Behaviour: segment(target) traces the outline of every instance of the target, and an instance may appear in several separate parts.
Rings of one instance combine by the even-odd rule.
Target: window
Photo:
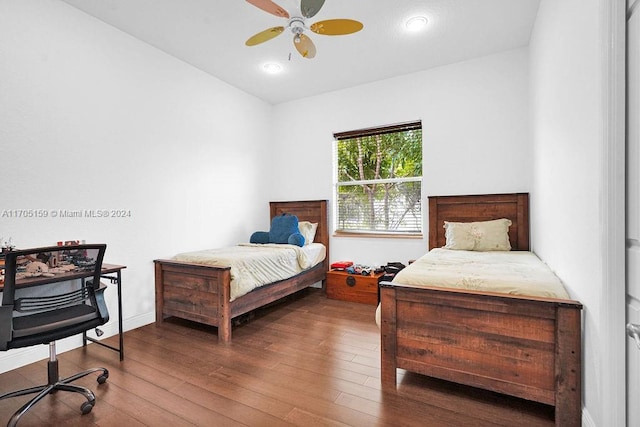
[[[339,133],[334,134],[335,144],[334,157],[335,175],[336,234],[368,234],[413,235],[422,233],[421,187],[422,179],[422,130],[421,121]]]

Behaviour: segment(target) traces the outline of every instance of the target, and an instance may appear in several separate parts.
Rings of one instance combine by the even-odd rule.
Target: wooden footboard
[[[315,283],[325,281],[326,273],[323,263],[315,267],[286,280],[279,281],[256,289],[230,302],[230,267],[216,267],[170,260],[155,260],[156,312],[156,322],[160,323],[166,318],[172,316],[218,327],[218,339],[224,342],[231,342],[231,320],[236,317],[299,291]]]
[[[229,298],[230,292],[230,267],[223,268],[193,264],[170,260],[155,260],[156,322],[160,323],[167,317],[173,316],[218,327],[218,338],[224,342],[231,341],[231,318]]]
[[[574,301],[524,297],[437,288],[417,288],[384,282],[381,286],[381,340],[382,385],[387,389],[396,387],[397,368],[543,403],[555,406],[556,426],[581,425],[581,304]]]

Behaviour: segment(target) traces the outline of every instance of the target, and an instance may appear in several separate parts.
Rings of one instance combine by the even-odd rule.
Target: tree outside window
[[[336,205],[336,233],[352,233],[406,235],[422,233],[421,185],[422,181],[422,130],[421,121],[334,134],[336,177],[335,189]]]

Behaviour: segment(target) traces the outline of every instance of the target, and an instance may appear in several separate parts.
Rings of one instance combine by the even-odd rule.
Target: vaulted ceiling
[[[345,18],[361,21],[365,28],[350,35],[330,36],[304,31],[315,44],[317,53],[314,59],[303,58],[294,47],[292,34],[288,29],[273,39],[251,47],[244,45],[247,39],[260,31],[287,24],[287,19],[270,14],[243,0],[62,0],[102,21],[246,92],[274,104],[366,83],[521,47],[528,44],[540,0],[327,0],[316,15],[306,21],[307,26],[321,20]],[[428,23],[422,31],[408,32],[404,23],[414,15],[426,16]],[[300,7],[300,0],[273,0],[294,16]],[[262,68],[266,62],[277,62],[283,67],[280,73],[270,75]]]

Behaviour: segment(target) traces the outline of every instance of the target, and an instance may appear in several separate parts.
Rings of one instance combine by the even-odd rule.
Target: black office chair
[[[0,351],[42,344],[49,344],[48,383],[43,385],[0,395],[1,399],[37,393],[37,395],[14,413],[7,426],[15,426],[22,415],[47,395],[59,390],[80,393],[87,399],[80,407],[82,414],[90,413],[95,403],[95,395],[90,389],[69,383],[95,372],[101,372],[97,379],[100,385],[108,379],[108,370],[104,368],[90,369],[63,379],[59,378],[55,344],[56,340],[88,331],[106,323],[109,317],[103,293],[105,288],[99,281],[106,244],[84,244],[68,246],[57,246],[5,252],[5,280],[0,309]]]

